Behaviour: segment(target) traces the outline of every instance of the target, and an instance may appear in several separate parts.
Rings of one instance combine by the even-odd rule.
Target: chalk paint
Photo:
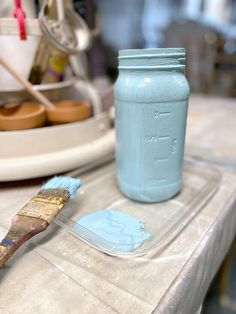
[[[114,210],[110,209],[108,210],[102,210],[91,213],[79,219],[73,228],[75,232],[89,240],[93,245],[98,246],[110,251],[111,250],[114,252],[128,252],[132,251],[142,245],[144,241],[148,240],[151,236],[145,229],[143,223],[134,217],[124,213]]]

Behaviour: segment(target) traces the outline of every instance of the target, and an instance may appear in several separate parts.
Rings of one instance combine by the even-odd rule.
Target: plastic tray
[[[181,192],[175,197],[165,202],[151,204],[147,204],[135,202],[125,197],[119,190],[116,182],[114,162],[79,176],[81,177],[82,185],[78,197],[69,203],[57,217],[54,221],[78,238],[97,249],[111,255],[118,256],[140,256],[148,253],[154,249],[157,250],[170,243],[198,213],[214,194],[220,185],[221,175],[217,169],[206,163],[191,159],[185,160],[183,176],[183,187]],[[112,209],[126,213],[138,219],[144,223],[145,230],[151,234],[151,238],[145,241],[141,246],[130,252],[122,252],[120,242],[119,244],[108,241],[100,237],[77,223],[78,219],[87,214],[102,209]]]

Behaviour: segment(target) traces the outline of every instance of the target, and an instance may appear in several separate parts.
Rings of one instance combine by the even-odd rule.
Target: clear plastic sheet
[[[116,182],[115,171],[115,164],[111,163],[93,172],[92,179],[89,174],[85,174],[80,177],[83,183],[78,197],[73,205],[74,211],[68,206],[56,217],[55,222],[80,239],[97,249],[114,256],[140,256],[149,252],[154,249],[159,250],[165,245],[172,241],[177,234],[198,214],[202,207],[212,196],[216,191],[219,186],[221,176],[219,171],[215,168],[193,160],[189,159],[185,161],[183,175],[183,187],[181,192],[173,198],[165,202],[151,204],[147,204],[135,202],[127,198],[120,192]],[[126,243],[117,243],[101,237],[92,231],[79,224],[78,220],[82,217],[90,213],[103,209],[107,210],[111,209],[135,217],[143,223],[146,231],[152,236],[140,246],[129,252],[128,248],[130,244]]]

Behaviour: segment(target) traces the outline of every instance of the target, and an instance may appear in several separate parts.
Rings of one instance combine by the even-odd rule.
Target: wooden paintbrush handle
[[[60,212],[65,204],[69,199],[71,194],[66,189],[62,188],[51,188],[51,179],[49,186],[45,189],[40,190],[37,195],[30,200],[18,213],[13,219],[11,226],[7,234],[0,244],[0,268],[5,266],[8,260],[21,245],[29,239],[35,235],[45,230],[52,221],[56,215]],[[77,188],[80,186],[80,181],[76,180]],[[74,186],[71,193],[73,194],[75,188]],[[58,179],[56,179],[57,185],[58,183]],[[64,176],[62,180],[65,181]],[[74,178],[69,180],[75,180]]]
[[[47,228],[48,224],[45,220],[38,218],[29,217],[18,215],[16,215],[13,219],[11,227],[7,234],[0,244],[0,268],[4,267],[9,259],[22,244],[35,235],[43,231]]]
[[[17,249],[19,247],[13,246],[3,246],[1,243],[0,248],[0,268],[4,267],[6,264],[8,260],[14,253]]]

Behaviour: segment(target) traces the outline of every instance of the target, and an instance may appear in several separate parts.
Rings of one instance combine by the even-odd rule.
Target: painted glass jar
[[[116,134],[117,138],[116,153],[117,178],[120,189],[123,193],[132,199],[144,202],[156,202],[169,199],[180,191],[182,183],[182,169],[189,90],[189,86],[184,74],[185,62],[185,48],[157,48],[155,49],[142,49],[120,50],[119,55],[119,75],[115,85]]]

